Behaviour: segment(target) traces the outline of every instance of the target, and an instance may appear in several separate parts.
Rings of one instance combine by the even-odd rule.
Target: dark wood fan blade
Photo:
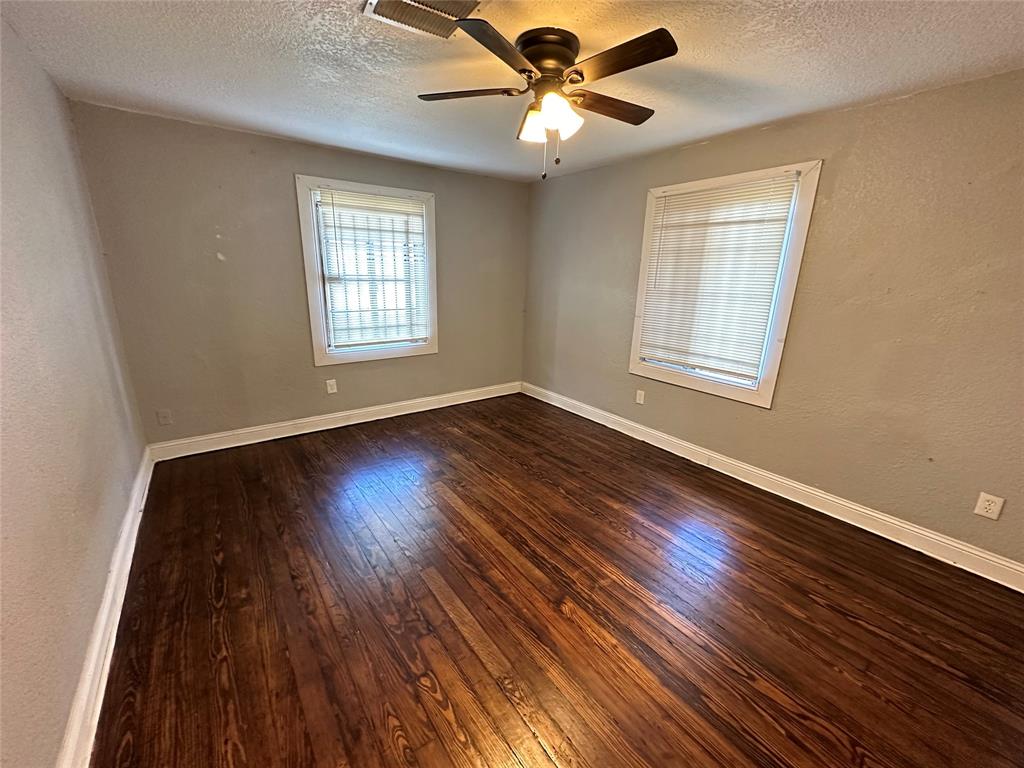
[[[483,19],[459,19],[456,23],[460,28],[504,62],[515,71],[529,80],[539,77],[540,73],[523,55],[518,49],[498,32],[493,26]]]
[[[678,52],[678,48],[672,36],[666,28],[661,28],[614,47],[573,65],[564,71],[564,76],[571,84],[590,83],[600,79],[672,56]]]
[[[513,88],[492,88],[490,89],[482,89],[420,94],[418,98],[425,101],[436,101],[465,98],[481,96],[501,95],[512,96],[520,95],[520,91]]]
[[[576,89],[569,94],[570,100],[580,109],[593,112],[635,125],[640,125],[654,115],[654,110],[636,104],[583,89]]]

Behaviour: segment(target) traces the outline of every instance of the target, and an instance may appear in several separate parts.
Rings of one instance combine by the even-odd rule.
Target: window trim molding
[[[770,409],[772,404],[808,230],[822,163],[821,159],[724,176],[703,179],[650,189],[647,198],[629,366],[631,374]],[[800,174],[791,218],[787,228],[764,349],[761,374],[756,387],[731,384],[641,361],[639,352],[643,310],[646,300],[646,279],[649,263],[648,250],[654,214],[654,203],[660,197],[683,191],[693,191],[766,178],[788,171],[796,171]]]
[[[301,240],[314,362],[315,367],[438,353],[435,215],[435,193],[295,174]],[[329,349],[325,313],[323,267],[316,230],[315,217],[312,202],[312,193],[316,188],[419,200],[424,202],[424,234],[427,259],[428,294],[430,298],[430,330],[427,342],[370,346],[354,349],[333,351]]]

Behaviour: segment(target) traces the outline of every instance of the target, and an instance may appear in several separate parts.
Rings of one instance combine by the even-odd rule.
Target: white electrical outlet
[[[645,401],[645,390],[636,390],[635,403],[643,405]]]
[[[973,513],[993,520],[997,520],[1001,513],[1005,499],[981,491]]]
[[[168,409],[159,409],[156,411],[157,423],[162,426],[172,425],[173,421],[172,412]]]
[[[330,379],[325,381],[326,387],[326,392],[329,394],[333,394],[337,393],[337,383],[335,379]]]

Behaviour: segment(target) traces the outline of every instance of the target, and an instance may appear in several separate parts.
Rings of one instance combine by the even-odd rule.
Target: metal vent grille
[[[448,39],[456,29],[455,20],[468,17],[479,5],[478,0],[367,0],[363,14],[406,29]]]

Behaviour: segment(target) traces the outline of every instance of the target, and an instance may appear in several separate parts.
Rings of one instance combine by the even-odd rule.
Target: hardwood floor
[[[222,766],[595,766],[957,766],[1024,766],[1024,597],[1008,590],[524,396],[512,396],[160,463],[154,470],[96,741],[93,766],[193,767]]]

